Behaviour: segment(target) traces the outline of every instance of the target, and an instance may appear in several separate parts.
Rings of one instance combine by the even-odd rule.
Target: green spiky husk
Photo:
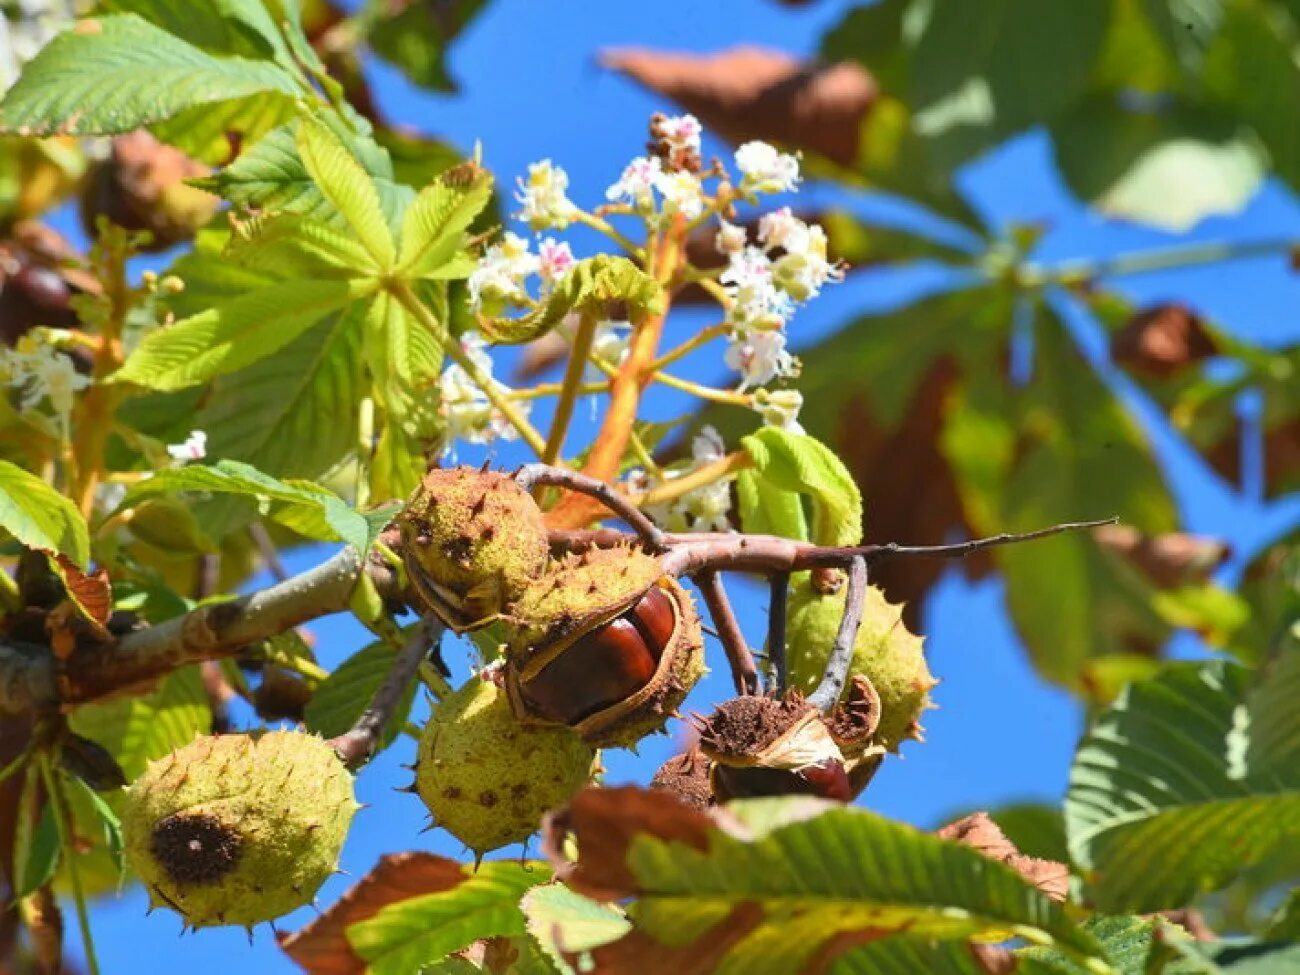
[[[256,737],[244,734],[202,737],[153,763],[127,790],[122,817],[127,858],[150,892],[153,904],[175,908],[190,926],[251,925],[273,919],[311,902],[317,890],[338,867],[339,855],[357,805],[352,776],[325,740],[301,732],[268,732]],[[220,828],[238,851],[221,876],[199,882],[176,879],[178,867],[165,864],[156,855],[158,831],[163,824],[198,816]]]
[[[663,730],[666,723],[706,671],[703,654],[703,633],[692,599],[676,580],[663,574],[659,560],[636,548],[618,547],[568,556],[531,585],[511,610],[518,629],[507,649],[507,678],[516,712],[523,718],[530,717],[517,690],[579,638],[627,611],[652,587],[659,586],[668,595],[677,615],[673,641],[664,648],[654,678],[641,690],[619,704],[584,719],[574,728],[587,742],[598,747],[632,747],[647,735]]]
[[[867,587],[862,623],[857,637],[850,674],[863,674],[871,681],[881,700],[881,719],[873,740],[895,753],[903,740],[920,736],[920,717],[929,704],[929,691],[937,683],[931,675],[923,651],[923,638],[909,632],[902,620],[902,606],[889,603],[877,587]],[[787,652],[790,687],[808,694],[819,684],[843,613],[846,589],[825,597],[812,589],[807,573],[792,580],[788,601]]]
[[[463,467],[428,471],[398,520],[410,581],[442,619],[455,630],[466,631],[489,621],[524,591],[532,580],[543,573],[550,555],[542,513],[530,495],[506,474]]]
[[[567,802],[593,776],[597,753],[566,726],[529,726],[516,719],[504,692],[492,679],[476,677],[437,706],[420,739],[415,788],[437,822],[478,854],[529,838],[539,827],[543,813]]]

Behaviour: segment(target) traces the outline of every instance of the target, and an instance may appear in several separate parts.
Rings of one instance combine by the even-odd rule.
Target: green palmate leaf
[[[26,547],[62,553],[83,568],[88,565],[90,554],[89,534],[85,521],[71,501],[59,494],[42,480],[8,461],[0,460],[0,527]]]
[[[296,126],[283,125],[268,134],[221,171],[194,184],[224,197],[237,206],[268,211],[298,214],[312,220],[343,226],[343,218],[308,172],[296,145]],[[400,216],[415,196],[414,191],[396,180],[390,155],[369,137],[346,131],[335,121],[322,119],[344,143],[376,187],[385,219],[391,230],[400,226]]]
[[[789,432],[775,427],[765,427],[741,440],[741,445],[751,457],[760,478],[776,488],[809,497],[812,510],[810,539],[818,545],[854,545],[861,541],[863,532],[861,495],[851,475],[836,454],[813,437]]]
[[[992,810],[989,815],[1012,843],[1022,854],[1036,858],[1066,863],[1069,859],[1063,815],[1059,807],[1039,804],[1026,803],[1006,806]]]
[[[1097,720],[1076,754],[1066,806],[1067,831],[1074,860],[1086,869],[1091,893],[1102,910],[1148,910],[1185,906],[1196,894],[1223,886],[1241,870],[1264,859],[1300,835],[1300,767],[1295,762],[1278,769],[1267,758],[1254,767],[1249,743],[1252,727],[1282,727],[1273,713],[1280,702],[1261,693],[1247,706],[1246,670],[1222,661],[1203,664],[1172,664],[1154,679],[1133,684]],[[1296,744],[1270,735],[1266,756],[1290,753]]]
[[[780,486],[755,470],[742,470],[737,477],[736,486],[741,525],[746,532],[772,534],[803,541],[808,540],[807,521],[799,493]]]
[[[149,694],[78,707],[70,716],[70,725],[76,733],[91,739],[109,751],[120,765],[128,780],[133,780],[143,773],[147,762],[157,759],[186,744],[196,736],[210,732],[211,715],[197,667],[186,667],[168,676]]]
[[[525,918],[519,907],[519,900],[529,888],[549,880],[549,872],[539,864],[496,861],[482,864],[475,872],[465,866],[465,881],[449,890],[400,900],[382,907],[374,916],[347,927],[347,938],[354,951],[366,961],[369,975],[408,975],[482,938],[523,936],[527,933]]]
[[[67,795],[74,812],[84,807],[91,811],[92,818],[97,820],[101,830],[100,839],[120,874],[125,865],[125,844],[123,828],[120,818],[111,805],[98,793],[79,777],[71,776],[63,778],[68,790]]]
[[[369,255],[353,236],[344,231],[308,217],[297,214],[273,214],[249,218],[234,225],[226,254],[234,262],[254,268],[273,268],[279,276],[305,278],[317,277],[338,278],[357,277],[374,270]]]
[[[255,145],[268,133],[297,116],[301,109],[301,102],[289,95],[277,92],[266,92],[260,94],[204,104],[177,112],[174,116],[150,126],[150,131],[159,139],[212,166],[223,165],[230,160],[233,145]]]
[[[243,295],[146,336],[113,378],[117,382],[129,382],[163,391],[181,389],[238,370],[277,351],[327,315],[376,290],[374,282],[351,280],[294,280],[272,284]]]
[[[125,14],[83,20],[48,44],[28,66],[0,105],[0,131],[28,134],[103,134],[123,132],[165,120],[197,106],[270,92],[297,98],[303,93],[292,76],[273,63],[242,58],[214,56],[187,43],[135,15]]]
[[[128,508],[142,499],[162,494],[175,494],[183,491],[234,495],[262,502],[278,502],[290,509],[303,509],[307,515],[320,518],[334,536],[352,545],[361,553],[368,550],[372,537],[372,527],[363,515],[348,507],[341,499],[327,490],[309,482],[294,483],[277,480],[241,462],[222,460],[213,465],[192,464],[183,468],[161,471],[131,487],[118,509]]]
[[[391,669],[398,651],[385,641],[375,641],[350,657],[316,688],[303,716],[308,729],[327,739],[343,734],[352,728]],[[402,731],[415,695],[415,684],[411,683],[385,727],[379,741],[378,750],[386,748]]]
[[[563,278],[540,308],[518,319],[499,318],[483,324],[483,333],[497,343],[514,344],[532,341],[559,325],[569,313],[587,311],[598,314],[607,310],[611,302],[622,302],[632,320],[661,311],[663,304],[663,291],[659,284],[628,259],[609,255],[600,255],[577,262]]]
[[[566,975],[570,975],[575,970],[565,961],[565,956],[586,953],[592,949],[620,938],[630,930],[631,924],[618,907],[597,902],[578,894],[561,884],[548,884],[532,888],[524,896],[519,906],[527,919],[527,928],[555,965]]]
[[[854,944],[855,935],[881,938],[904,931],[910,938],[963,939],[982,935],[1019,936],[1031,943],[1053,945],[1077,959],[1095,959],[1099,949],[1094,939],[1071,922],[1064,910],[1008,867],[959,844],[892,822],[868,811],[804,799],[756,800],[728,804],[726,819],[687,809],[669,795],[632,789],[602,789],[580,792],[563,817],[576,839],[579,860],[561,875],[573,889],[609,900],[633,896],[634,939],[647,970],[655,970],[657,944],[678,959],[683,951],[711,951],[717,973],[784,973],[801,971],[814,956],[824,965]],[[597,966],[626,949],[621,939],[595,951]]]
[[[829,975],[912,975],[923,972],[943,973],[943,975],[987,975],[988,969],[976,963],[968,945],[960,942],[926,940],[904,936],[896,936],[852,949],[835,960],[828,969]]]
[[[360,317],[366,307],[359,303],[344,311],[332,314],[273,355],[215,381],[212,393],[197,414],[196,426],[208,433],[208,455],[242,461],[276,476],[314,478],[334,467],[355,445],[356,416],[363,383]]]
[[[1242,132],[1238,120],[1176,105],[1162,111],[1138,111],[1126,106],[1120,93],[1107,93],[1082,102],[1052,125],[1053,144],[1060,171],[1075,192],[1106,214],[1146,222],[1171,231],[1185,231],[1205,217],[1239,212],[1261,187],[1268,168],[1255,140]]]
[[[1017,392],[1004,386],[994,347],[981,350],[964,363],[963,379],[942,433],[942,449],[954,468],[965,513],[978,532],[1022,531],[1062,522],[1113,515],[1151,535],[1175,530],[1176,512],[1143,431],[1073,348],[1062,322],[1042,307],[1036,309],[1033,381]],[[1162,642],[1170,629],[1150,605],[1153,584],[1117,557],[1108,557],[1088,535],[1075,534],[997,550],[995,559],[1007,582],[1007,605],[1041,673],[1054,680],[1077,685],[1090,658]]]
[[[385,425],[376,444],[370,467],[370,485],[373,496],[379,498],[405,498],[413,491],[428,468],[432,458],[428,456],[428,445],[421,438],[408,432],[394,422],[390,422]]]
[[[1285,902],[1278,909],[1274,914],[1265,933],[1268,940],[1281,941],[1295,941],[1300,942],[1300,886],[1291,891]]]
[[[54,876],[60,858],[60,838],[53,806],[47,803],[42,810],[40,818],[31,836],[30,843],[20,852],[24,854],[15,865],[18,881],[13,895],[15,899],[23,898],[48,883]]]
[[[399,272],[408,278],[443,278],[467,276],[473,265],[463,254],[465,232],[473,221],[489,204],[492,194],[492,179],[485,171],[477,170],[469,186],[452,185],[439,180],[422,190],[405,213],[402,224],[399,258]]]
[[[1260,679],[1247,700],[1247,711],[1250,717],[1247,763],[1253,777],[1271,776],[1283,781],[1300,780],[1300,710],[1294,706],[1300,694],[1300,618],[1294,622],[1288,639],[1281,643],[1274,656],[1265,662],[1260,672]]]
[[[425,397],[430,386],[437,381],[443,358],[443,349],[435,336],[411,315],[399,301],[386,291],[373,298],[366,311],[364,326],[364,353],[377,401],[388,412],[390,423],[415,422],[418,402]]]
[[[325,198],[336,210],[370,256],[372,270],[387,269],[394,263],[396,248],[382,211],[378,191],[357,159],[329,128],[311,118],[304,118],[299,124],[296,137],[296,147],[307,171]]]

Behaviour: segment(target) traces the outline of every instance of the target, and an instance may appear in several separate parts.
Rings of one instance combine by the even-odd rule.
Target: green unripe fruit
[[[866,675],[880,698],[880,721],[875,733],[875,742],[895,753],[904,739],[921,737],[920,717],[929,704],[929,692],[937,683],[929,671],[923,651],[923,639],[909,632],[902,620],[902,606],[889,603],[877,587],[867,587],[862,622],[857,638],[850,673]],[[788,601],[787,656],[791,688],[808,694],[819,684],[843,613],[847,587],[832,595],[821,595],[814,590],[806,573],[792,580]]]
[[[153,904],[173,907],[190,926],[251,925],[276,918],[310,902],[319,888],[336,869],[350,821],[357,808],[352,777],[332,748],[323,739],[300,732],[270,732],[256,736],[241,734],[202,737],[152,764],[128,789],[122,815],[127,859],[148,888]]]
[[[429,470],[398,520],[403,542],[405,562],[412,584],[446,624],[459,633],[487,623],[523,592],[529,583],[544,571],[550,554],[542,513],[531,496],[509,475],[466,467]]]
[[[591,778],[597,753],[566,726],[526,726],[515,717],[504,691],[489,677],[476,677],[438,705],[421,738],[416,769],[416,790],[433,815],[435,822],[479,854],[526,839],[538,830],[544,812],[566,803]]]

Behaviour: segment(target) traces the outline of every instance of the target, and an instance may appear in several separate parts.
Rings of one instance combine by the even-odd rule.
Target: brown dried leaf
[[[86,618],[106,628],[112,612],[112,590],[107,570],[101,567],[88,574],[84,572],[62,553],[47,552],[57,563],[67,592],[84,612]]]
[[[638,930],[633,930],[618,940],[595,949],[592,953],[596,971],[609,975],[641,975],[646,972],[672,972],[676,975],[712,975],[728,952],[763,922],[764,912],[760,904],[746,903],[737,906],[726,918],[699,937],[679,946],[668,946]]]
[[[1115,362],[1139,376],[1164,379],[1175,375],[1197,362],[1217,354],[1217,344],[1201,318],[1187,306],[1175,302],[1151,307],[1136,314],[1111,338],[1111,355]]]
[[[1069,869],[1064,864],[1023,855],[1005,835],[997,824],[985,812],[979,811],[936,830],[936,835],[969,846],[988,858],[1002,862],[1013,868],[1051,899],[1064,902],[1068,892]]]
[[[976,964],[989,975],[1012,975],[1017,967],[1017,959],[1014,953],[1005,948],[995,945],[972,942],[967,945],[970,953]]]
[[[348,926],[372,917],[388,904],[418,896],[450,890],[465,880],[463,865],[450,859],[423,852],[383,855],[375,867],[317,919],[295,933],[278,935],[280,947],[310,975],[364,975],[368,963],[354,952],[345,934]]]
[[[614,900],[639,893],[639,884],[626,864],[626,857],[633,838],[643,832],[665,841],[682,842],[702,851],[707,848],[707,832],[713,828],[729,829],[732,820],[721,812],[692,809],[665,791],[630,788],[588,788],[577,794],[566,808],[549,813],[543,820],[541,850],[552,863],[556,877],[574,890],[596,900]],[[580,861],[570,861],[565,852],[565,842],[572,834],[582,852]]]
[[[1094,537],[1103,549],[1121,556],[1151,580],[1159,588],[1173,588],[1207,581],[1214,570],[1231,555],[1231,547],[1222,540],[1182,533],[1168,533],[1154,536],[1145,535],[1128,525],[1112,525],[1094,529]]]
[[[879,95],[874,78],[853,61],[829,65],[804,64],[779,51],[743,46],[711,55],[682,54],[642,49],[612,50],[602,54],[601,63],[676,101],[729,142],[738,143],[754,139],[776,142],[822,155],[842,165],[852,165],[858,156],[862,121]]]

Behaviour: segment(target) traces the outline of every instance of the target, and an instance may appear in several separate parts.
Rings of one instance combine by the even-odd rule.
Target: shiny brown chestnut
[[[835,759],[827,759],[822,762],[799,769],[768,768],[757,766],[737,767],[718,763],[713,767],[712,780],[713,790],[717,801],[724,802],[736,799],[796,795],[807,795],[842,802],[849,802],[853,797],[852,787],[842,762]]]
[[[662,572],[658,559],[634,548],[593,550],[559,561],[512,605],[510,614],[518,629],[506,652],[506,685],[517,715],[524,720],[565,724],[574,728],[588,743],[600,747],[627,746],[661,727],[702,673],[702,632],[689,596],[675,580]]]

